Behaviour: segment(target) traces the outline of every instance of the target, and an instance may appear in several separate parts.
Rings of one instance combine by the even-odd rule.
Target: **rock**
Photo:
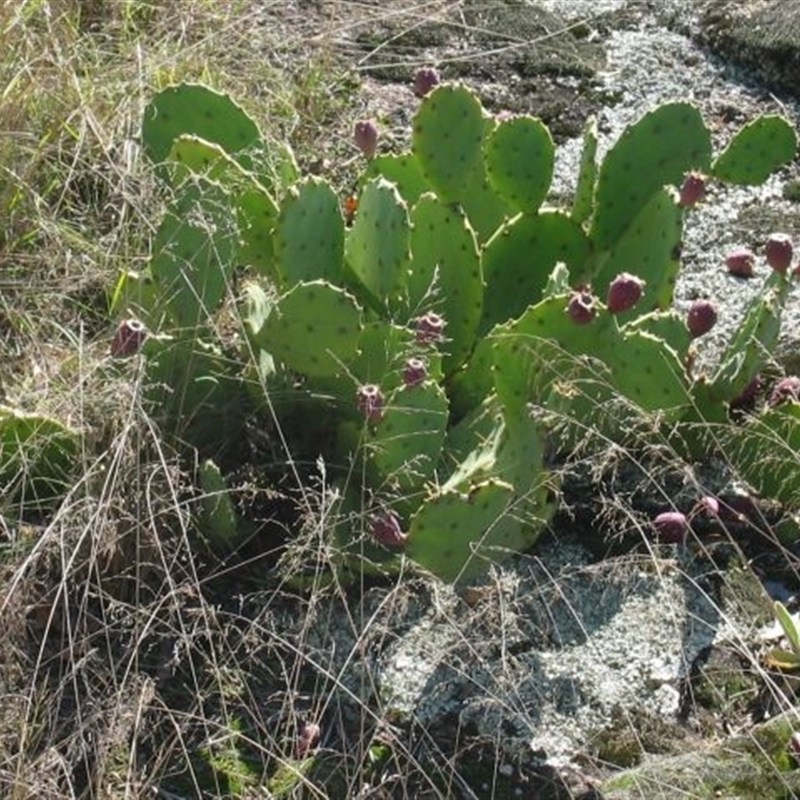
[[[700,40],[723,59],[745,66],[768,84],[800,97],[800,7],[800,3],[783,0],[751,1],[735,0],[706,0],[700,19]]]

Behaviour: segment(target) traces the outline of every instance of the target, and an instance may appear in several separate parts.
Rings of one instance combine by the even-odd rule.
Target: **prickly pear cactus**
[[[362,329],[362,313],[354,298],[344,290],[324,281],[299,282],[277,301],[259,330],[253,334],[257,344],[285,364],[289,369],[315,377],[333,376],[342,371],[343,367],[357,356],[358,339]]]
[[[652,196],[664,186],[680,184],[684,173],[694,169],[707,171],[711,157],[711,144],[710,135],[698,110],[689,103],[669,103],[649,112],[627,129],[609,151],[600,167],[595,195],[595,207],[590,236],[600,251],[613,246],[629,227]]]
[[[169,87],[156,95],[145,108],[142,124],[142,141],[146,154],[156,165],[165,161],[176,139],[183,134],[188,134],[218,145],[246,169],[253,169],[253,162],[249,151],[261,141],[261,134],[255,122],[229,96],[199,84],[182,84]]]
[[[577,223],[581,225],[591,218],[594,207],[594,195],[597,178],[597,153],[598,139],[597,122],[595,117],[590,117],[587,121],[583,134],[583,143],[578,178],[570,216]]]
[[[344,251],[344,224],[337,196],[327,183],[316,177],[312,177],[291,188],[281,203],[280,213],[275,223],[274,234],[275,257],[278,271],[287,288],[299,282],[320,279],[341,283]]]
[[[381,177],[366,184],[359,198],[356,218],[347,235],[345,249],[348,266],[366,291],[369,300],[378,307],[396,304],[404,284],[410,255],[409,250],[410,224],[407,206],[394,186]]]
[[[199,526],[213,549],[223,552],[231,552],[240,542],[240,522],[231,498],[228,485],[217,464],[212,459],[207,459],[201,465],[198,472],[198,480],[201,491]]]
[[[776,169],[794,158],[797,148],[797,137],[793,128],[784,118],[772,115],[760,117],[744,126],[734,137],[714,162],[711,168],[711,174],[718,179],[742,185],[758,185],[764,182]]]
[[[490,182],[497,193],[515,209],[530,214],[537,211],[547,195],[552,181],[555,158],[555,148],[550,132],[540,120],[529,117],[518,117],[501,122],[492,130],[487,139],[484,154],[486,170]]]

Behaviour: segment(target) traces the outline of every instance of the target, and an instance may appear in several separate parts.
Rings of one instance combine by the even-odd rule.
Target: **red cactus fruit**
[[[726,258],[726,265],[729,273],[735,276],[748,278],[753,276],[755,260],[755,256],[753,252],[746,248],[737,248],[729,253]]]
[[[793,242],[789,235],[782,233],[772,233],[765,242],[764,252],[766,260],[772,269],[778,272],[785,273],[790,266],[793,256]]]
[[[415,72],[414,79],[414,92],[417,97],[423,98],[438,85],[441,81],[440,75],[436,69],[428,67],[422,67]]]
[[[321,736],[321,731],[319,726],[314,723],[305,723],[300,727],[296,744],[296,758],[301,759],[308,755],[316,748]]]
[[[374,539],[385,546],[396,547],[404,545],[409,535],[403,532],[400,520],[394,511],[388,510],[372,517],[370,524],[370,533]]]
[[[717,517],[719,514],[719,502],[715,496],[707,495],[700,498],[696,503],[692,511],[692,516],[697,515],[705,517]]]
[[[677,544],[681,544],[685,542],[689,528],[686,517],[683,513],[677,512],[662,512],[655,517],[653,524],[657,540],[662,543]]]
[[[679,193],[679,205],[683,207],[692,207],[703,199],[705,195],[707,183],[707,179],[705,175],[695,171],[688,173],[685,177]]]
[[[371,159],[375,156],[377,147],[378,133],[377,125],[373,119],[362,120],[355,123],[353,136],[355,144],[359,148],[366,158]]]
[[[687,326],[693,338],[696,338],[705,334],[714,326],[717,320],[717,312],[715,307],[709,300],[697,300],[692,303],[687,315]]]
[[[642,279],[629,273],[624,272],[618,275],[609,285],[606,302],[609,312],[614,314],[621,313],[630,309],[641,299],[645,284]]]
[[[132,355],[139,351],[146,337],[147,333],[146,329],[143,323],[135,319],[128,319],[120,322],[111,343],[110,350],[112,356],[119,357],[124,357]]]
[[[416,343],[425,345],[438,342],[443,338],[444,329],[446,325],[444,318],[434,312],[429,312],[415,320]]]
[[[567,307],[567,313],[572,321],[581,325],[590,323],[594,318],[596,313],[593,296],[587,292],[583,291],[578,291],[573,294]]]
[[[384,406],[384,398],[379,386],[372,384],[366,384],[359,387],[357,391],[357,406],[369,422],[379,422],[383,416]]]
[[[425,362],[419,358],[411,357],[406,361],[403,373],[403,378],[405,386],[411,388],[421,385],[427,377],[427,367]]]
[[[786,376],[778,381],[774,386],[767,401],[769,407],[774,407],[783,403],[791,401],[796,402],[800,400],[800,377],[794,376]]]

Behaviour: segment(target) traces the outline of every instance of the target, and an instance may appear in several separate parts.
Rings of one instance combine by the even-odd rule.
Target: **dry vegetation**
[[[59,508],[28,514],[0,498],[0,796],[14,798],[372,797],[467,797],[478,784],[486,796],[511,797],[492,758],[472,785],[463,764],[478,764],[492,749],[467,740],[456,726],[445,734],[397,727],[393,712],[375,701],[369,664],[387,643],[391,618],[415,605],[444,602],[427,583],[400,580],[376,593],[324,583],[329,500],[324,474],[294,475],[279,448],[266,452],[258,441],[246,445],[286,465],[286,481],[268,490],[243,476],[239,500],[261,527],[231,562],[204,549],[192,522],[192,465],[172,451],[142,406],[140,377],[134,362],[114,363],[109,356],[109,298],[119,271],[145,264],[164,200],[136,144],[142,109],[153,91],[177,80],[198,80],[229,91],[251,112],[271,139],[290,142],[302,164],[347,185],[353,152],[347,136],[361,105],[358,73],[344,62],[336,38],[357,12],[356,3],[255,3],[242,0],[155,2],[137,0],[21,0],[0,5],[0,400],[15,407],[52,414],[82,432],[83,473]],[[307,568],[311,590],[298,597],[271,568],[279,554]],[[321,725],[321,752],[311,765],[298,750],[305,724]],[[290,514],[286,495],[299,487],[303,483],[304,513]],[[321,634],[346,619],[338,653]],[[359,686],[343,677],[353,664],[363,664]],[[496,620],[485,620],[486,635],[497,635]]]

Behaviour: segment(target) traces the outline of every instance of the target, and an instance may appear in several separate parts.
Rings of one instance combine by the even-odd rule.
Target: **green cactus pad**
[[[720,359],[719,366],[711,381],[707,385],[707,392],[710,398],[729,401],[739,396],[762,369],[774,347],[780,330],[780,324],[783,308],[787,299],[791,281],[787,275],[773,272],[761,292],[751,303],[743,320]]]
[[[0,406],[0,482],[4,499],[22,503],[28,510],[41,510],[53,507],[63,498],[72,483],[78,464],[81,442],[79,433],[54,418],[39,413],[22,411],[6,406]]]
[[[364,181],[380,176],[396,186],[400,195],[410,207],[414,205],[422,194],[431,189],[430,185],[425,178],[418,160],[412,153],[381,155],[371,160],[364,174]]]
[[[182,134],[175,139],[166,159],[170,166],[171,178],[170,183],[174,186],[178,186],[190,175],[201,176],[224,183],[235,175],[242,177],[246,175],[239,164],[219,145],[189,134]]]
[[[154,245],[154,254],[149,266],[149,271],[155,281],[159,295],[158,302],[162,303],[175,327],[193,330],[206,323],[219,308],[224,297],[238,244],[238,229],[232,212],[230,196],[219,184],[199,178],[184,184],[168,209],[158,229]]]
[[[415,117],[413,125],[413,150],[426,178],[445,202],[458,202],[467,195],[474,172],[483,173],[482,147],[485,130],[484,113],[479,101],[472,92],[463,86],[451,85],[441,85],[428,94],[422,102]]]
[[[433,194],[424,194],[412,211],[411,245],[413,256],[408,282],[408,299],[409,315],[413,317],[431,307],[446,320],[443,366],[446,374],[450,374],[462,364],[473,348],[480,318],[484,288],[477,242],[461,210],[443,205]]]
[[[256,342],[293,371],[316,377],[334,376],[342,370],[342,366],[356,358],[358,341],[361,330],[361,310],[352,296],[343,290],[323,281],[301,282],[279,299],[260,330],[255,335]]]
[[[158,164],[166,160],[176,138],[184,134],[192,135],[218,145],[244,168],[250,170],[253,165],[247,151],[261,141],[261,134],[257,125],[230,97],[199,84],[181,84],[164,89],[152,98],[145,109],[142,126],[142,141],[145,152],[151,160]]]
[[[405,281],[405,271],[408,264],[410,226],[407,206],[400,196],[395,186],[382,178],[376,178],[366,184],[359,198],[358,209],[353,225],[347,232],[345,250],[348,265],[356,277],[374,300],[381,306],[393,303],[398,295]]]
[[[212,459],[207,459],[201,465],[198,471],[198,481],[202,494],[200,498],[201,511],[198,522],[201,530],[211,547],[224,551],[232,551],[239,542],[239,520],[230,496],[228,485],[217,464]]]
[[[254,268],[258,273],[267,277],[280,286],[281,280],[276,265],[273,233],[279,212],[274,200],[265,190],[257,188],[248,188],[235,197],[237,221],[240,233],[239,261]]]
[[[548,193],[552,179],[555,156],[555,148],[548,128],[539,120],[532,117],[517,117],[499,123],[487,138],[484,150],[485,166],[490,182],[499,195],[517,210],[532,214],[537,211]]]
[[[478,242],[482,245],[487,242],[502,224],[515,213],[514,209],[503,200],[490,185],[488,179],[482,172],[475,172],[469,182],[468,189],[460,204],[466,213],[470,226],[474,229]]]
[[[681,361],[685,364],[689,355],[692,342],[692,337],[686,323],[686,316],[672,309],[663,312],[659,311],[640,316],[625,324],[623,332],[638,330],[644,331],[663,341],[673,349]]]
[[[522,534],[523,526],[513,514],[508,513],[513,496],[513,487],[500,481],[490,480],[473,486],[468,493],[453,491],[442,492],[425,501],[411,521],[406,552],[415,562],[447,582],[466,583],[483,575],[491,563],[514,555],[524,548],[526,540]]]
[[[583,141],[578,178],[571,213],[572,218],[576,223],[582,224],[591,218],[594,208],[594,195],[598,172],[596,159],[598,140],[597,122],[596,117],[592,116],[587,121],[583,134]]]
[[[369,443],[374,463],[390,484],[404,492],[421,488],[433,475],[441,454],[448,418],[448,404],[446,396],[440,387],[430,380],[416,387],[401,386],[389,396],[383,418],[375,427],[374,435],[370,436]]]
[[[154,278],[148,269],[142,272],[131,270],[125,270],[118,278],[113,291],[110,303],[110,317],[116,317],[132,315],[144,322],[149,329],[154,329],[160,322],[159,293]]]
[[[328,183],[319,178],[313,177],[291,188],[283,200],[274,233],[275,255],[279,272],[288,288],[299,282],[320,279],[341,283],[342,267],[344,248],[344,223],[337,196]]]
[[[503,225],[486,245],[483,256],[484,281],[486,285],[480,331],[484,335],[494,325],[519,316],[527,306],[539,302],[552,270],[557,262],[565,262],[577,282],[589,253],[589,242],[580,225],[565,215],[557,212],[547,212],[536,215],[520,215]]]
[[[622,272],[627,272],[642,278],[646,283],[644,296],[635,307],[620,317],[625,320],[656,309],[662,310],[671,306],[676,282],[680,267],[680,250],[682,234],[682,210],[677,204],[674,190],[662,188],[655,191],[640,210],[636,213],[611,247],[603,257],[603,265],[597,273],[586,277],[590,279],[594,292],[603,299],[610,283]]]
[[[609,248],[627,229],[651,196],[665,185],[679,185],[685,173],[694,169],[707,172],[711,157],[710,135],[699,112],[692,104],[678,102],[663,105],[643,116],[639,121],[628,127],[606,156],[600,168],[595,195],[595,211],[590,235],[599,250]]]
[[[788,121],[781,116],[769,115],[758,118],[741,128],[714,162],[711,168],[711,174],[721,180],[743,185],[757,185],[763,183],[777,168],[793,159],[797,149],[797,137],[794,129]]]
[[[449,380],[449,390],[451,401],[451,412],[454,420],[459,420],[481,404],[494,389],[493,374],[493,340],[487,336],[478,339],[475,349],[463,368],[452,375]]]

